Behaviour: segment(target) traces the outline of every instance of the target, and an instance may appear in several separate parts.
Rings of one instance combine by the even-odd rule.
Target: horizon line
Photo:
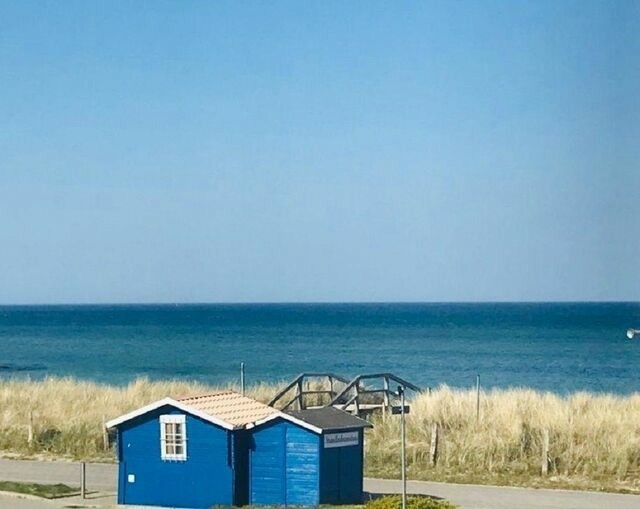
[[[327,300],[309,301],[275,301],[177,301],[111,302],[58,302],[48,303],[44,302],[26,303],[0,303],[0,307],[77,307],[84,306],[88,307],[127,306],[207,306],[222,305],[231,306],[254,305],[354,305],[429,304],[439,305],[444,304],[640,304],[639,300],[479,300],[475,301],[467,300],[400,300],[378,301],[341,300],[331,301]]]

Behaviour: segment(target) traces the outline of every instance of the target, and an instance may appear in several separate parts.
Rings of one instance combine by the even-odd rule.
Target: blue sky
[[[635,300],[640,298],[640,3],[613,1],[505,2],[27,2],[0,2],[0,303],[321,301]]]

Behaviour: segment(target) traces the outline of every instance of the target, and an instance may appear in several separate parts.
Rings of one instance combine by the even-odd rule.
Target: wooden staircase
[[[268,404],[281,410],[294,409],[299,410],[332,406],[359,416],[363,416],[379,410],[386,414],[397,401],[398,395],[394,389],[398,386],[416,392],[422,392],[419,387],[392,373],[361,374],[350,380],[333,373],[302,373],[276,394]]]

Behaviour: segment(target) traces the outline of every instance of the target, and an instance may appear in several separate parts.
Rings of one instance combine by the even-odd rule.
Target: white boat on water
[[[631,328],[629,328],[626,334],[628,339],[634,339],[634,336],[639,335],[640,335],[640,330]]]

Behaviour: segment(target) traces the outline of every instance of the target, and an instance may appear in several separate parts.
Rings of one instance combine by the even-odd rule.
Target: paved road
[[[467,485],[451,484],[416,481],[408,481],[408,493],[423,494],[444,498],[458,505],[462,509],[640,509],[640,496],[588,492]],[[80,478],[80,466],[76,463],[27,461],[0,459],[0,480],[27,481],[46,483],[62,483],[78,486]],[[87,464],[87,489],[113,493],[116,485],[116,465]],[[44,509],[77,505],[81,507],[82,501],[65,499],[52,502],[27,501],[0,496],[0,509]],[[389,480],[365,479],[365,490],[372,493],[391,493],[400,491],[401,485],[399,481]],[[84,505],[104,508],[113,506],[113,496],[103,496],[87,501]]]
[[[407,486],[408,493],[429,495],[446,499],[458,505],[462,509],[640,509],[640,496],[578,491],[521,488],[452,484],[418,481],[408,481]],[[365,490],[376,493],[398,493],[401,489],[401,481],[387,480],[365,479]]]
[[[0,480],[11,481],[26,481],[50,484],[57,483],[63,483],[72,486],[80,486],[80,478],[81,472],[79,463],[17,460],[0,459]],[[87,464],[86,471],[88,489],[103,491],[116,491],[117,468],[114,464]]]

